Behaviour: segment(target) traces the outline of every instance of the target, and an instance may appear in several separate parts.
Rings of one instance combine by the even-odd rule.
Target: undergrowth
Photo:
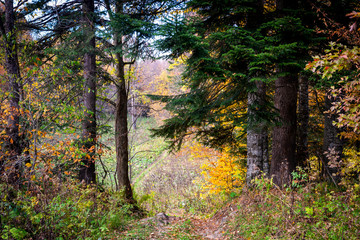
[[[31,189],[16,189],[10,185],[0,184],[0,195],[1,199],[0,208],[0,235],[1,239],[68,239],[110,239],[115,235],[124,230],[134,221],[141,217],[141,213],[134,211],[133,206],[124,201],[121,193],[106,191],[100,191],[95,188],[90,186],[86,187],[82,185],[69,182],[44,191]]]
[[[255,181],[253,189],[242,194],[235,218],[230,222],[227,237],[231,239],[245,238],[248,239],[359,239],[360,235],[360,197],[358,193],[341,189],[327,183],[313,183],[307,182],[301,173],[294,176],[293,186],[283,190],[274,185],[270,180],[262,178]]]
[[[193,224],[191,220],[182,220],[167,226],[158,226],[153,220],[149,220],[145,222],[139,221],[127,231],[125,231],[119,235],[117,239],[132,240],[136,239],[137,240],[155,239],[178,240],[190,240],[203,239],[194,232],[194,228]]]

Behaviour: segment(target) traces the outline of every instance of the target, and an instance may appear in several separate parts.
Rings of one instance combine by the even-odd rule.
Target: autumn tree
[[[9,110],[9,114],[7,122],[6,133],[8,137],[6,151],[9,151],[8,157],[9,161],[16,165],[20,164],[18,163],[21,153],[19,131],[20,96],[21,87],[20,86],[20,72],[18,60],[17,45],[17,41],[16,36],[17,32],[15,28],[15,21],[16,19],[14,9],[14,0],[5,0],[5,13],[4,24],[3,24],[1,15],[0,23],[1,35],[4,42],[5,52],[5,67],[7,79],[6,79],[10,89]],[[1,159],[0,166],[0,170],[2,170],[3,162],[6,159]]]
[[[353,61],[338,56],[353,56],[346,47],[359,45],[359,36],[357,31],[353,31],[357,28],[357,12],[353,10],[358,8],[358,2],[349,0],[347,1],[329,1],[325,4],[324,2],[312,5],[317,11],[318,20],[317,25],[318,33],[326,37],[326,43],[331,42],[330,49],[326,46],[316,54],[313,55],[313,62],[306,67],[323,77],[316,83],[325,94],[324,109],[324,125],[323,144],[322,149],[323,153],[321,157],[323,170],[328,179],[336,184],[340,181],[340,163],[343,157],[343,150],[345,146],[344,133],[348,131],[341,125],[337,119],[345,113],[343,108],[338,108],[339,111],[333,111],[334,107],[341,103],[343,99],[347,99],[351,91],[343,91],[343,86],[349,86],[347,81],[342,80],[356,74],[356,68],[349,62]],[[336,42],[346,45],[344,46],[334,44]],[[341,54],[343,50],[344,54]]]
[[[10,22],[1,16],[1,29],[3,45],[11,48],[4,48],[4,52],[7,56],[4,64],[6,68],[12,70],[17,69],[17,75],[6,73],[4,78],[8,78],[12,81],[5,83],[3,90],[6,96],[8,91],[9,98],[3,102],[2,108],[5,108],[4,112],[10,113],[9,120],[5,122],[13,127],[15,122],[16,127],[11,132],[14,132],[17,128],[17,138],[9,138],[10,132],[6,132],[7,146],[16,145],[18,150],[16,156],[14,151],[5,150],[1,157],[17,168],[21,163],[25,163],[30,167],[30,155],[36,160],[36,149],[39,138],[45,133],[39,129],[49,128],[57,124],[56,122],[59,115],[56,111],[59,103],[56,98],[65,100],[65,98],[48,94],[54,98],[52,99],[41,97],[44,89],[47,88],[63,86],[65,74],[58,78],[59,82],[53,83],[59,69],[55,67],[50,68],[49,65],[56,64],[54,54],[51,53],[50,48],[62,38],[75,21],[69,21],[69,12],[67,11],[69,6],[74,7],[74,2],[53,6],[51,1],[24,1],[16,2],[16,7],[12,1],[8,1],[6,6],[9,12],[8,16],[13,18]],[[11,111],[12,107],[17,101],[17,110]],[[44,114],[50,109],[54,110],[53,114]],[[49,119],[45,120],[43,115],[52,115]],[[65,24],[60,24],[65,17],[68,22]],[[8,29],[13,29],[5,35],[4,35]],[[42,10],[41,14],[37,14],[40,8]],[[42,106],[40,107],[38,101],[42,101]],[[39,32],[43,34],[39,36],[35,34]],[[10,116],[16,112],[18,116]],[[12,68],[6,67],[11,63]],[[66,67],[61,70],[69,71]],[[14,88],[18,90],[12,93]],[[35,36],[36,41],[32,40]],[[34,98],[35,95],[40,98]]]

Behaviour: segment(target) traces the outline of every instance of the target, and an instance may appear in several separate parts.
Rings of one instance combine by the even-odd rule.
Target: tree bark
[[[268,134],[267,127],[262,123],[257,123],[256,116],[256,111],[261,111],[261,106],[265,103],[266,91],[266,84],[260,81],[256,81],[255,83],[257,90],[256,92],[248,92],[248,119],[247,142],[247,174],[246,181],[248,186],[250,186],[253,179],[261,175],[262,172],[268,175],[269,171],[268,154]]]
[[[7,142],[7,149],[9,153],[4,159],[0,157],[0,172],[6,160],[10,162],[13,166],[17,167],[19,163],[17,162],[21,152],[19,132],[19,125],[20,121],[19,117],[20,111],[19,105],[20,99],[20,73],[18,61],[16,38],[15,27],[15,17],[14,13],[13,0],[5,0],[5,25],[3,34],[3,38],[5,41],[5,67],[7,75],[7,82],[10,88],[11,94],[9,98],[9,116],[7,122],[6,133],[8,137]]]
[[[87,52],[84,55],[84,77],[85,81],[84,86],[84,103],[85,111],[83,123],[83,133],[82,137],[84,150],[86,155],[82,160],[79,172],[79,179],[84,181],[87,184],[94,183],[96,182],[95,161],[97,130],[96,117],[96,64],[95,45],[94,14],[94,0],[83,0],[83,10],[84,30],[85,44]]]
[[[253,91],[248,93],[248,119],[247,142],[247,171],[246,182],[248,186],[251,186],[251,181],[262,174],[268,175],[269,173],[268,142],[268,130],[265,124],[259,121],[257,117],[257,112],[262,110],[262,106],[264,106],[266,97],[266,84],[261,81],[255,81],[255,91]],[[254,2],[254,7],[256,11],[251,14],[249,14],[248,19],[247,28],[255,30],[260,26],[263,20],[264,4],[264,0],[258,0]]]
[[[127,200],[134,201],[129,177],[129,160],[128,137],[128,121],[127,117],[128,113],[128,94],[126,86],[125,71],[125,65],[123,57],[121,53],[118,50],[116,53],[116,58],[117,62],[116,66],[118,82],[117,93],[117,98],[115,116],[115,129],[116,147],[116,151],[117,167],[116,167],[118,182],[118,190],[124,190],[124,195]],[[115,46],[118,48],[122,48],[122,37],[115,32],[114,36]],[[116,3],[116,13],[121,15],[123,7],[121,3]]]
[[[341,129],[340,129],[334,125],[337,115],[330,112],[331,107],[333,102],[336,102],[337,98],[331,95],[331,93],[327,93],[325,99],[325,111],[324,136],[323,141],[324,163],[324,167],[325,173],[328,177],[328,179],[332,180],[336,185],[340,180],[340,168],[339,163],[341,160],[343,152],[343,141],[339,136]]]
[[[281,126],[276,126],[273,131],[272,156],[270,174],[274,183],[281,187],[285,184],[290,184],[291,178],[291,172],[295,170],[297,165],[295,157],[296,143],[296,116],[297,94],[297,74],[291,74],[289,73],[285,76],[279,77],[275,82],[275,93],[274,102],[276,109],[278,109],[281,120]]]
[[[298,136],[297,140],[298,140],[297,146],[296,157],[297,161],[301,167],[305,167],[309,157],[308,146],[308,135],[309,119],[309,115],[310,109],[309,111],[308,79],[306,76],[299,76],[299,89],[298,122],[298,126],[297,130]]]

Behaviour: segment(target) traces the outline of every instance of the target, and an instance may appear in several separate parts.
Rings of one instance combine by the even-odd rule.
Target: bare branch
[[[103,96],[97,96],[98,99],[107,103],[108,103],[114,107],[116,107],[116,103],[110,99],[107,98]]]

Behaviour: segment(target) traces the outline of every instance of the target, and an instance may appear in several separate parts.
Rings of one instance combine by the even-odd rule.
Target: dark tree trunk
[[[125,65],[124,60],[122,54],[117,51],[116,56],[117,64],[116,68],[118,81],[117,85],[117,98],[115,116],[115,129],[116,147],[116,151],[117,167],[116,167],[118,182],[118,186],[119,190],[124,190],[125,198],[131,201],[134,201],[129,177],[129,161],[128,138],[128,121],[127,117],[128,113],[128,95],[125,78]],[[115,33],[114,39],[115,41],[115,45],[118,49],[122,47],[122,41],[121,36]],[[116,13],[121,14],[123,5],[119,3],[116,6]]]
[[[300,166],[305,167],[309,156],[308,149],[308,138],[309,116],[309,106],[308,83],[308,78],[305,76],[300,76],[299,81],[299,89],[298,122],[298,126],[297,130],[298,135],[298,139],[296,155],[296,159]]]
[[[256,111],[261,111],[261,106],[265,104],[266,90],[266,83],[259,81],[255,81],[257,92],[248,92],[248,119],[247,142],[247,175],[246,180],[248,187],[251,183],[251,180],[261,175],[262,172],[268,175],[269,171],[268,154],[268,134],[267,127],[262,123],[257,123],[256,116]]]
[[[83,123],[83,142],[86,155],[82,160],[79,172],[79,179],[84,181],[87,184],[96,182],[95,164],[96,140],[97,135],[96,131],[97,127],[96,120],[96,66],[95,45],[94,14],[94,0],[83,0],[84,31],[85,45],[87,51],[84,55],[84,77],[85,81],[84,86],[84,101],[85,111]]]
[[[297,94],[297,82],[298,84],[297,74],[292,74],[288,73],[288,75],[278,78],[275,82],[275,92],[274,103],[279,112],[281,120],[281,126],[276,126],[273,131],[272,156],[270,172],[271,177],[273,177],[273,182],[282,188],[284,184],[289,184],[291,180],[291,172],[296,169],[297,164],[295,156],[296,144],[296,116]]]
[[[340,168],[339,163],[341,160],[343,152],[343,144],[344,144],[339,135],[341,131],[339,128],[334,125],[337,115],[329,112],[333,102],[336,102],[336,97],[334,97],[329,93],[327,93],[325,99],[325,113],[324,136],[323,141],[324,163],[325,173],[328,177],[330,179],[337,184],[340,180]]]
[[[137,118],[141,112],[137,110],[139,109],[137,107],[136,109],[135,94],[133,94],[131,98],[131,117],[132,127],[135,131],[137,127]]]
[[[14,26],[15,22],[15,18],[13,6],[13,0],[5,0],[5,26],[2,30],[3,39],[5,40],[5,66],[8,86],[10,87],[9,108],[10,106],[9,113],[10,113],[6,129],[6,133],[8,137],[7,142],[7,150],[9,151],[9,155],[5,156],[5,158],[0,158],[0,172],[5,161],[9,161],[9,163],[17,168],[19,164],[19,157],[21,153],[20,141],[19,132],[19,121],[20,83],[20,74],[18,60],[16,38],[15,28]]]
[[[279,69],[285,76],[278,77],[278,78],[275,82],[275,89],[274,104],[276,109],[278,109],[281,122],[281,125],[274,127],[273,133],[272,150],[272,156],[270,170],[270,175],[273,179],[274,183],[281,187],[285,184],[289,185],[291,181],[291,173],[295,170],[297,165],[296,156],[296,140],[297,118],[297,98],[298,76],[298,72],[294,72],[294,69],[284,67],[283,69]],[[297,10],[298,8],[299,1],[294,1],[276,0],[276,11],[278,16],[282,17],[287,15],[289,10]]]

